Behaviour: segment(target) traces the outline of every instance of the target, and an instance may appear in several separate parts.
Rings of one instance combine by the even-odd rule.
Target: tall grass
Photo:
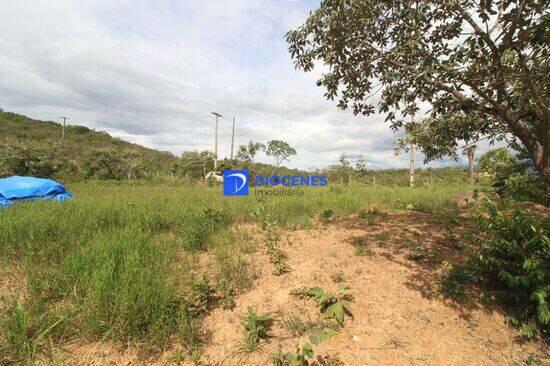
[[[0,212],[0,255],[5,265],[21,268],[28,284],[24,296],[15,296],[0,301],[0,354],[7,355],[4,361],[11,362],[31,359],[42,346],[77,337],[91,339],[107,338],[139,341],[149,345],[163,347],[173,334],[193,344],[197,344],[196,321],[190,318],[188,284],[197,282],[198,271],[194,253],[209,251],[218,263],[214,289],[225,300],[250,284],[252,278],[248,266],[234,249],[228,228],[230,224],[251,220],[250,214],[257,205],[258,198],[253,189],[249,197],[223,197],[219,187],[161,186],[144,183],[106,183],[88,182],[72,185],[74,199],[65,203],[43,202],[22,202]],[[376,205],[391,209],[412,208],[429,211],[451,204],[451,194],[468,189],[463,184],[445,187],[427,188],[344,186],[304,189],[304,195],[273,197],[267,200],[272,217],[282,225],[306,225],[323,210],[330,209],[337,215],[346,215],[358,211],[367,205]]]

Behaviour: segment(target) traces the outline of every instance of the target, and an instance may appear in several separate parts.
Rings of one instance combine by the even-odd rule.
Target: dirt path
[[[514,340],[517,333],[506,325],[505,317],[497,311],[492,312],[473,305],[466,307],[447,302],[437,295],[442,260],[458,261],[462,255],[449,246],[448,236],[434,225],[429,216],[418,213],[391,214],[385,221],[370,225],[364,220],[354,219],[319,230],[297,231],[286,234],[283,247],[289,256],[291,272],[281,276],[271,275],[272,267],[265,256],[260,254],[254,257],[262,272],[253,289],[238,298],[234,311],[214,310],[206,319],[205,324],[213,333],[213,338],[205,353],[208,362],[214,364],[235,365],[244,362],[248,365],[265,365],[269,363],[269,353],[277,350],[279,345],[290,351],[300,338],[292,337],[279,321],[274,326],[275,337],[257,353],[251,355],[244,361],[237,361],[240,356],[235,346],[242,338],[242,327],[238,320],[248,306],[258,307],[259,312],[273,312],[278,320],[290,314],[318,313],[311,301],[297,300],[290,295],[291,290],[301,286],[319,286],[326,290],[337,290],[335,278],[350,286],[354,297],[353,308],[355,320],[346,320],[343,330],[316,348],[316,354],[333,355],[347,365],[523,365],[531,353],[538,354],[537,346],[532,343],[520,344]],[[410,248],[402,248],[403,241],[419,243],[428,250],[425,254],[426,259],[412,260]],[[367,243],[373,251],[370,256],[356,256],[353,243]]]

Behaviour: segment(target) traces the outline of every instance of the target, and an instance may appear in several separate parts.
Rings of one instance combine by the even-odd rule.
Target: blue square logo
[[[249,174],[248,170],[225,170],[223,175],[224,181],[224,196],[247,196],[249,192]]]

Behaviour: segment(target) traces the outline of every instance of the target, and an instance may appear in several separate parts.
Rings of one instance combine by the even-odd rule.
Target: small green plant
[[[326,209],[320,212],[320,221],[323,223],[328,223],[334,219],[334,211],[331,209]]]
[[[410,251],[406,254],[406,258],[411,260],[418,261],[425,260],[431,257],[430,252],[427,248],[413,240],[406,237],[401,245],[402,248],[406,248]]]
[[[307,359],[313,359],[314,353],[313,346],[309,342],[305,342],[302,346],[297,345],[294,352],[289,352],[283,353],[281,346],[276,353],[272,353],[271,356],[272,366],[309,366],[310,364]]]
[[[279,346],[278,351],[271,354],[272,365],[276,366],[341,366],[345,365],[336,357],[330,356],[321,356],[319,355],[314,359],[315,352],[313,346],[317,346],[323,342],[331,336],[330,334],[321,332],[318,333],[309,337],[309,342],[304,342],[301,346],[297,344],[293,352],[283,352],[282,348]]]
[[[256,275],[256,274],[250,267],[249,263],[243,258],[232,250],[226,247],[219,247],[213,251],[216,261],[216,271],[214,277],[216,290],[219,292],[218,303],[225,309],[232,309],[235,304],[235,296],[244,290],[250,288]]]
[[[258,222],[263,230],[266,230],[268,222],[270,222],[270,217],[269,213],[267,209],[267,204],[266,199],[262,197],[258,199],[258,202],[254,209],[253,209],[251,213],[251,217],[257,222]]]
[[[460,300],[464,298],[466,294],[467,284],[473,279],[473,275],[467,268],[461,267],[454,267],[450,266],[447,271],[442,283],[442,289],[444,294],[449,297],[456,300]]]
[[[313,298],[317,304],[321,313],[328,319],[334,319],[341,325],[343,326],[345,314],[353,319],[353,315],[350,302],[352,298],[350,294],[348,293],[349,287],[343,284],[340,284],[337,293],[330,292],[326,292],[319,287],[313,287],[306,290],[302,288],[291,291],[291,294],[299,298]]]
[[[400,198],[398,198],[395,202],[395,206],[399,209],[403,210],[407,210],[411,211],[416,209],[415,208],[414,204],[410,203],[405,201]]]
[[[207,208],[203,210],[203,214],[204,218],[207,223],[211,228],[215,228],[216,226],[221,225],[226,221],[226,216],[224,212],[222,210],[210,208]]]
[[[296,337],[302,336],[307,333],[317,334],[318,333],[334,334],[339,327],[339,326],[334,320],[330,319],[319,318],[314,320],[309,317],[303,318],[296,315],[292,315],[283,317],[281,323],[290,334]]]
[[[338,283],[344,282],[344,278],[345,279],[343,271],[339,271],[331,274],[331,280],[332,278],[333,282]]]
[[[375,218],[387,219],[388,215],[377,207],[373,207],[375,208],[367,209],[363,209],[358,212],[358,217],[361,219],[365,219],[369,225],[373,225],[375,222]]]
[[[413,260],[417,261],[425,259],[427,257],[428,251],[425,247],[422,246],[417,243],[413,243],[413,244],[410,248],[411,252],[407,254],[407,258]]]
[[[301,286],[290,291],[290,294],[296,298],[299,299],[307,299],[311,297],[310,290],[311,289],[305,286]]]
[[[370,246],[370,244],[367,236],[356,236],[351,238],[351,243],[354,247],[354,254],[357,256],[370,256],[374,255],[374,252]]]
[[[288,264],[286,263],[287,257],[286,253],[281,249],[279,247],[279,243],[281,235],[279,230],[275,222],[268,222],[265,226],[266,252],[269,255],[270,261],[274,266],[273,274],[277,275],[281,275],[290,271]]]
[[[199,352],[201,348],[209,337],[209,333],[202,328],[200,318],[193,318],[189,313],[182,313],[178,322],[177,333],[183,342],[183,344],[188,355]]]
[[[287,257],[286,253],[285,253],[279,248],[272,248],[268,253],[270,256],[270,260],[274,267],[273,274],[278,276],[291,271],[287,263],[286,264]]]
[[[265,313],[261,315],[257,315],[257,310],[250,306],[247,306],[247,315],[242,318],[242,323],[244,327],[244,335],[243,350],[250,352],[256,350],[259,343],[263,340],[268,339],[271,335],[269,331],[272,323],[272,318],[270,313]]]
[[[356,246],[354,250],[354,254],[357,256],[372,256],[375,254],[374,252],[370,247],[361,245],[362,246]]]
[[[184,294],[182,298],[186,312],[191,316],[196,317],[204,314],[207,310],[208,303],[212,300],[214,294],[214,290],[210,284],[209,280],[204,275],[200,278],[193,276],[187,290]]]

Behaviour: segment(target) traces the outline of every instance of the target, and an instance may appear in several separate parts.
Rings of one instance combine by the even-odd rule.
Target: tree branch
[[[453,95],[457,99],[461,101],[465,101],[470,99],[455,88],[451,87],[440,81],[432,80],[425,75],[424,74],[424,79],[429,83],[433,84],[439,89],[447,92]],[[387,54],[377,49],[371,45],[365,45],[370,49],[391,64],[409,71],[414,71],[412,66],[406,64],[398,61],[392,58]]]
[[[485,40],[485,41],[489,47],[494,53],[498,55],[499,53],[498,47],[496,45],[490,37],[488,33],[484,32],[479,26],[472,18],[467,11],[463,10],[465,9],[459,5],[455,5],[455,8],[460,14],[463,18],[465,20],[472,26],[476,34]]]
[[[539,118],[548,121],[550,118],[550,111],[549,109],[540,98],[536,88],[534,79],[530,71],[524,56],[518,48],[514,48],[515,52],[517,53],[520,65],[526,77],[528,87],[532,97],[535,103],[540,110],[542,114]]]

